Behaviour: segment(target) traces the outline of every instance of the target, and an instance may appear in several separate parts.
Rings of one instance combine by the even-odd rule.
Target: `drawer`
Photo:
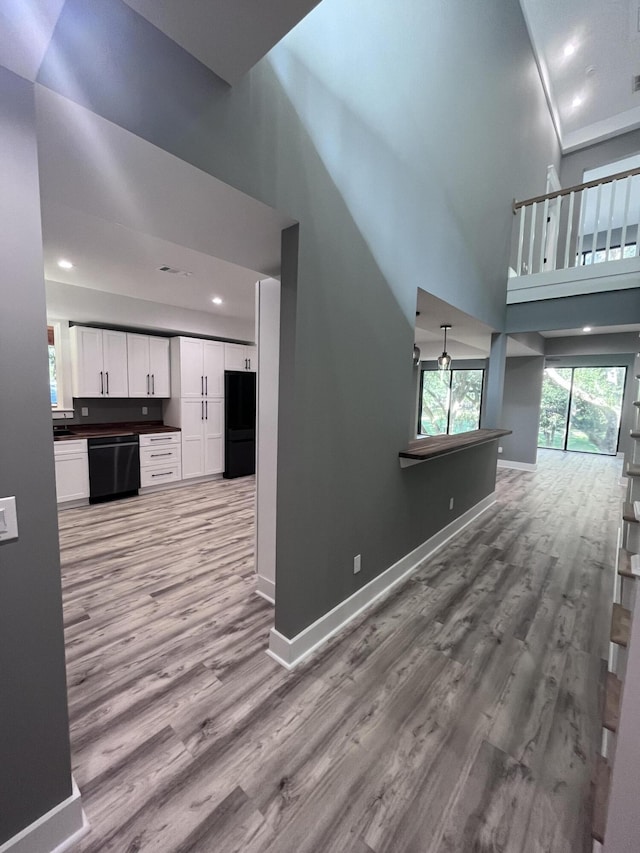
[[[176,432],[144,434],[139,436],[140,447],[153,446],[158,446],[170,444],[175,444],[179,445],[181,442],[181,432]]]
[[[57,458],[63,456],[82,454],[87,454],[87,439],[79,439],[77,440],[64,440],[54,441],[54,456]]]
[[[141,468],[141,488],[152,486],[161,485],[165,483],[177,481],[181,480],[181,467],[180,463],[172,463],[165,466],[157,466],[145,468]]]
[[[140,463],[141,469],[151,466],[166,465],[174,465],[180,462],[181,458],[181,446],[175,443],[171,445],[140,446]]]

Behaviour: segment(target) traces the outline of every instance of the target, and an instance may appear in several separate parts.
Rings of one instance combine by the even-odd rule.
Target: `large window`
[[[546,368],[544,373],[538,443],[539,447],[613,455],[617,452],[622,405],[627,368],[618,366],[609,367]]]
[[[419,435],[456,434],[478,429],[479,425],[484,371],[480,369],[453,369],[448,371],[436,370],[422,370],[421,377],[420,408],[418,431]]]

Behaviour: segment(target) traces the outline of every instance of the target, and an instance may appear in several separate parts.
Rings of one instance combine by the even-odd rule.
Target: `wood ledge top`
[[[53,430],[54,442],[101,437],[128,435],[140,435],[169,432],[181,432],[180,428],[166,425],[159,422],[125,422],[118,424],[92,424],[88,425],[72,424],[67,427],[71,431],[71,435],[57,435],[55,426]],[[57,426],[65,429],[64,421]]]
[[[452,435],[427,436],[410,442],[407,449],[398,453],[401,458],[420,460],[434,458],[454,452],[483,444],[506,435],[511,434],[512,430],[502,429],[479,429],[473,431]]]

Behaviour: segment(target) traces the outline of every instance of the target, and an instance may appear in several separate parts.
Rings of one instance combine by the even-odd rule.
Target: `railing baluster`
[[[519,209],[520,215],[519,234],[518,245],[517,266],[516,268],[518,277],[522,275],[522,261],[523,251],[524,231],[526,211],[525,206]]]
[[[566,239],[564,263],[564,269],[569,269],[569,257],[572,233],[573,219],[574,206],[575,192],[571,192],[569,198],[569,204]]]
[[[583,245],[585,225],[586,220],[587,200],[584,189],[582,190],[580,203],[581,205],[581,214],[580,218],[581,222],[579,234],[577,257],[576,258],[576,266],[579,266],[583,264]]]
[[[600,212],[602,186],[601,184],[597,186],[596,203],[596,208],[594,222],[594,226],[592,242],[592,255],[591,262],[593,265],[596,261],[596,254]]]
[[[543,210],[542,227],[540,251],[539,273],[540,272],[544,271],[544,266],[546,243],[548,228],[548,217],[549,199],[545,199]]]
[[[617,181],[613,181],[611,185],[611,196],[609,208],[608,224],[605,248],[605,261],[609,261],[612,225],[614,206],[615,196]]]
[[[624,250],[626,242],[627,226],[630,202],[631,191],[633,179],[633,176],[629,176],[626,180],[626,184],[625,201],[623,221],[621,236],[621,258],[624,258]]]
[[[535,201],[532,206],[532,212],[530,226],[529,248],[528,263],[528,273],[533,274],[533,256],[535,232],[536,216],[537,203]]]

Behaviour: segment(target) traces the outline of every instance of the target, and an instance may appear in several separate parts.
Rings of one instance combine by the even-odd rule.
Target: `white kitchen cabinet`
[[[224,392],[224,343],[193,338],[178,337],[171,339],[171,372],[172,396],[184,398],[222,397]]]
[[[224,364],[225,370],[248,371],[256,372],[257,367],[257,348],[254,346],[248,346],[237,344],[224,344],[224,354],[225,360]]]
[[[72,397],[104,397],[121,398],[129,396],[128,384],[127,341],[126,333],[111,330],[77,326],[73,326],[70,330],[72,373]]]
[[[128,381],[129,397],[151,397],[166,398],[170,396],[170,375],[169,338],[127,333]]]
[[[89,479],[87,441],[82,440],[54,442],[54,449],[56,492],[58,503],[88,499],[89,495]]]
[[[141,488],[159,487],[182,479],[181,440],[180,433],[175,432],[140,435],[140,468]]]
[[[186,399],[172,399],[167,411],[165,420],[181,428],[182,450],[182,475],[183,479],[205,476],[212,474],[222,473],[224,465],[223,442],[223,419],[224,407],[223,400],[218,398]]]

